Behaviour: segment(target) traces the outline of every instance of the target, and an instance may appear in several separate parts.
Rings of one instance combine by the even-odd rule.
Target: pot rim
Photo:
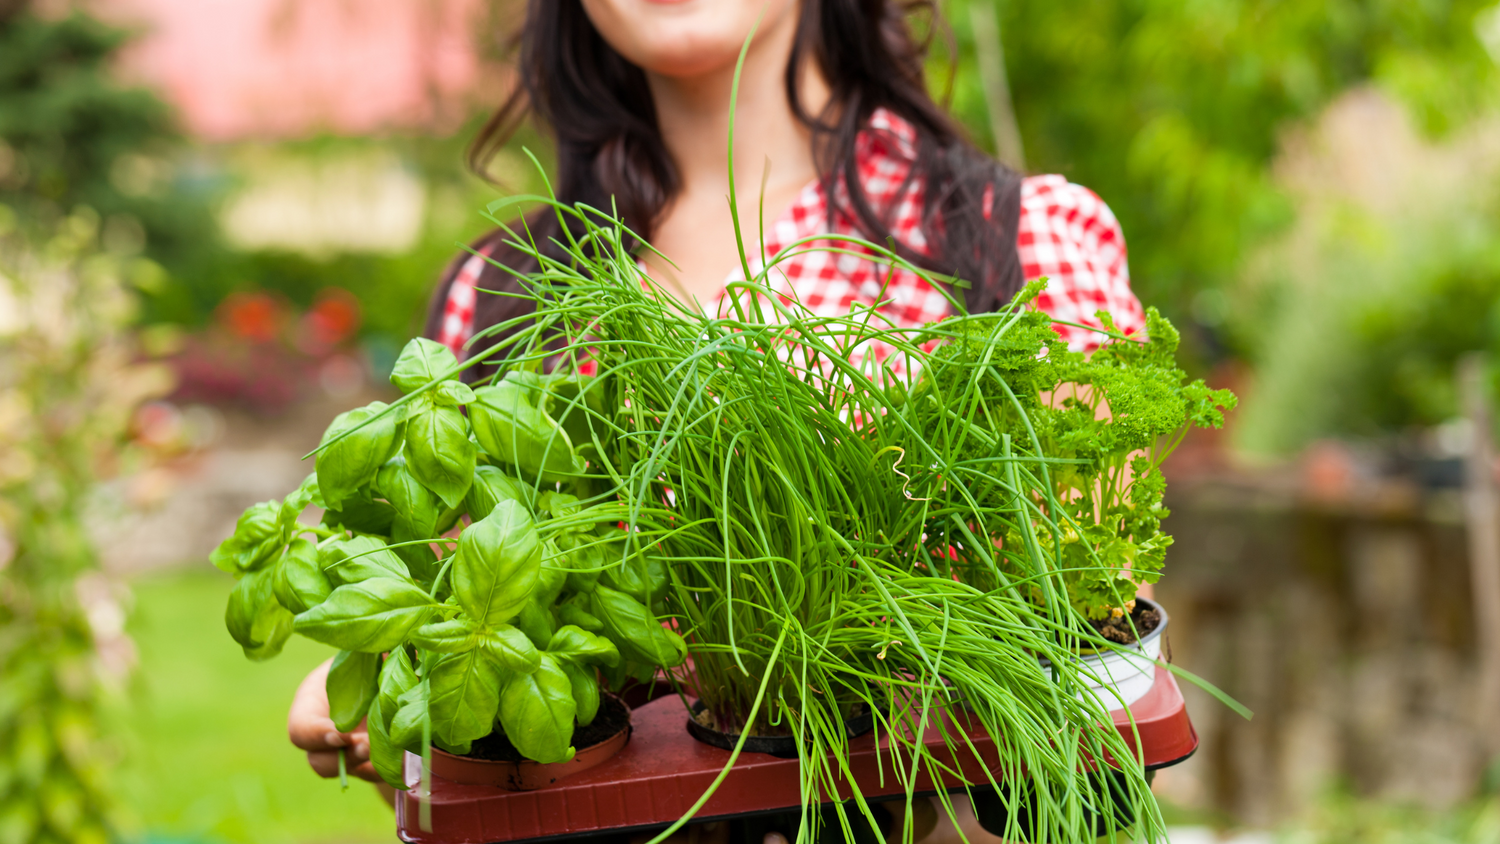
[[[1131,658],[1121,650],[1143,652],[1147,644],[1160,638],[1166,630],[1170,617],[1164,606],[1150,598],[1138,597],[1134,599],[1139,603],[1144,602],[1150,608],[1156,609],[1160,615],[1160,621],[1153,630],[1129,645],[1120,645],[1120,650],[1112,649],[1081,649],[1075,652],[1076,656],[1082,659],[1095,659],[1100,660],[1112,657],[1123,659]],[[1051,665],[1050,660],[1044,657],[1039,657],[1039,662],[1045,666]]]

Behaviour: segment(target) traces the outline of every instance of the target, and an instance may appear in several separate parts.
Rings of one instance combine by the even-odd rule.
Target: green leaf
[[[543,396],[539,389],[529,388],[508,376],[506,381],[474,391],[477,399],[468,406],[477,440],[488,454],[519,469],[525,477],[538,477],[545,482],[554,482],[581,475],[585,468],[584,461],[576,455],[568,435],[535,402]]]
[[[410,472],[401,458],[396,458],[383,466],[377,475],[375,491],[385,498],[396,512],[390,531],[392,545],[439,536],[438,523],[444,508],[437,496],[420,483]],[[405,545],[392,549],[406,564],[413,577],[420,581],[429,582],[436,573],[434,566],[436,559],[433,549],[424,545]]]
[[[660,558],[648,555],[644,550],[636,550],[626,557],[630,535],[616,528],[611,530],[605,535],[611,540],[602,554],[604,564],[609,566],[602,575],[605,584],[634,598],[644,604],[651,605],[664,598],[670,587],[667,565]]]
[[[414,686],[398,699],[396,712],[392,719],[390,727],[390,736],[393,744],[407,750],[419,751],[425,730],[430,722],[431,717],[430,704],[430,683],[424,681]]]
[[[274,500],[256,504],[244,511],[237,521],[235,532],[227,539],[220,543],[210,555],[211,562],[221,570],[236,575],[256,569],[273,559],[286,540],[280,528],[279,505]]]
[[[594,720],[600,706],[600,691],[597,671],[593,667],[580,665],[572,662],[559,660],[559,664],[569,680],[576,709],[576,718],[580,726],[586,726]]]
[[[282,502],[278,516],[278,522],[284,531],[291,531],[295,526],[302,512],[310,505],[326,507],[314,472],[306,476],[296,491],[286,497]]]
[[[477,465],[474,480],[465,500],[465,505],[471,518],[476,521],[486,518],[500,502],[509,500],[518,502],[531,512],[536,495],[533,489],[494,466]]]
[[[273,580],[273,591],[278,603],[293,613],[301,613],[322,602],[331,592],[333,587],[320,565],[317,547],[307,539],[299,537],[293,540],[277,564]]]
[[[397,453],[404,437],[405,425],[403,409],[388,411],[389,406],[379,401],[338,415],[325,433],[316,461],[316,474],[319,488],[328,507],[338,508],[345,499],[355,495],[359,489],[372,481],[381,466]],[[334,442],[336,437],[377,416],[381,417]]]
[[[453,353],[441,343],[425,338],[414,338],[404,347],[394,366],[390,379],[391,383],[404,393],[411,393],[440,378],[454,378],[458,362]]]
[[[597,433],[602,441],[607,439],[607,429],[598,419],[604,415],[604,393],[596,377],[570,373],[544,376],[542,380],[545,390],[554,398],[550,406],[556,413],[557,424],[565,431],[576,449],[593,448],[593,434]]]
[[[328,673],[325,687],[330,709],[330,716],[339,732],[348,732],[356,728],[365,717],[379,690],[380,657],[379,653],[359,653],[341,650],[335,657]]]
[[[374,491],[389,502],[396,512],[395,526],[404,525],[412,538],[434,538],[438,519],[441,514],[439,498],[420,483],[407,467],[405,460],[398,457],[391,460],[381,467],[375,480]]]
[[[265,639],[256,637],[257,622],[268,603],[275,603],[273,584],[273,570],[261,569],[243,576],[235,585],[231,592],[225,614],[225,624],[232,638],[245,648],[256,648],[263,644]]]
[[[409,656],[403,646],[392,651],[385,659],[380,675],[378,696],[385,719],[385,726],[388,730],[390,720],[399,708],[397,701],[404,694],[418,684],[419,680],[413,668]]]
[[[304,636],[343,650],[378,653],[392,650],[405,641],[412,630],[429,620],[437,609],[428,595],[410,582],[391,578],[374,578],[338,587],[319,605],[296,617],[295,630]]]
[[[448,406],[464,405],[473,401],[475,396],[470,387],[457,380],[442,381],[432,390],[432,399],[436,404]]]
[[[471,741],[487,735],[492,731],[497,712],[502,677],[500,668],[478,650],[442,657],[427,676],[430,684],[430,709],[434,734],[448,745]]]
[[[556,623],[551,610],[534,601],[528,601],[513,620],[514,626],[523,632],[528,639],[538,648],[545,648],[555,633]]]
[[[413,411],[407,423],[405,452],[408,470],[424,486],[436,494],[448,507],[459,507],[473,482],[477,460],[477,449],[468,436],[468,422],[457,408],[428,404]]]
[[[427,624],[412,631],[411,642],[423,650],[445,654],[464,653],[479,647],[479,632],[467,618],[460,618]]]
[[[343,585],[360,582],[374,578],[393,578],[410,582],[411,578],[405,563],[379,539],[368,536],[356,536],[351,538],[334,540],[324,544],[318,551],[320,567],[333,583]]]
[[[254,662],[265,661],[278,655],[293,632],[294,616],[273,599],[265,603],[255,621],[252,636],[262,644],[254,647],[246,647],[242,649],[246,658]]]
[[[565,625],[574,625],[592,633],[600,633],[603,629],[603,623],[596,617],[577,604],[570,602],[556,606],[556,617]]]
[[[675,668],[686,658],[686,645],[678,634],[665,628],[651,614],[645,605],[629,596],[600,584],[592,594],[590,604],[593,613],[603,624],[603,634],[618,646],[623,657],[630,661]]]
[[[544,541],[536,591],[532,594],[532,600],[542,606],[550,606],[554,604],[566,586],[568,578],[567,560],[554,541]]]
[[[616,646],[606,638],[598,636],[572,625],[567,625],[560,628],[554,633],[546,650],[559,660],[610,666],[616,665],[621,658]]]
[[[575,537],[571,536],[559,536],[556,543],[563,548],[565,566],[569,569],[566,580],[568,588],[576,592],[591,593],[604,575],[603,568],[606,561],[604,557],[604,545],[592,536]]]
[[[404,790],[408,788],[404,781],[404,766],[405,754],[404,749],[395,745],[391,740],[388,732],[390,717],[383,712],[383,696],[377,696],[368,713],[367,725],[370,753],[370,761],[377,774],[389,785],[399,790]]]
[[[529,673],[535,670],[539,664],[540,653],[532,641],[518,628],[508,625],[503,625],[485,632],[481,636],[481,644],[487,656],[512,672]]]
[[[459,604],[470,617],[483,626],[494,627],[512,619],[527,602],[536,588],[540,575],[541,546],[537,532],[529,514],[517,502],[507,501],[497,506],[488,517],[469,526],[461,535],[451,575],[453,590]]]
[[[373,500],[368,487],[362,488],[353,495],[344,499],[339,508],[330,507],[325,510],[323,521],[324,525],[345,527],[355,532],[385,536],[390,534],[395,517],[395,511],[388,503]]]
[[[530,674],[518,674],[509,678],[500,694],[499,717],[507,737],[526,757],[542,763],[562,762],[571,759],[574,754],[571,741],[577,708],[570,679],[554,658],[543,653],[537,670]]]

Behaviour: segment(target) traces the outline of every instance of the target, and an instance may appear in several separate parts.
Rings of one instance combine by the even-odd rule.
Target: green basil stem
[[[343,791],[347,791],[349,786],[347,771],[347,764],[346,760],[347,748],[340,747],[338,757],[338,766],[339,780]]]

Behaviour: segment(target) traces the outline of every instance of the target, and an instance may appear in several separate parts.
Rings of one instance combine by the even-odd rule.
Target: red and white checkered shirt
[[[1017,252],[1026,280],[1048,277],[1048,288],[1035,300],[1038,307],[1058,320],[1099,327],[1096,311],[1106,310],[1125,334],[1144,329],[1143,309],[1130,287],[1124,239],[1116,217],[1096,194],[1055,174],[1025,178],[1021,189]],[[799,247],[775,266],[770,275],[773,288],[821,317],[848,314],[853,307],[879,304],[877,310],[892,328],[917,328],[951,313],[950,301],[916,273],[862,256],[874,254],[841,242],[838,247],[863,254],[855,255]],[[857,140],[856,157],[864,189],[877,213],[886,212],[893,237],[919,254],[927,252],[927,240],[922,228],[922,184],[916,179],[898,196],[915,156],[915,130],[907,121],[880,108]],[[824,233],[859,236],[852,216],[837,212],[830,229],[823,183],[814,180],[767,230],[763,253],[749,262],[753,274],[791,244]],[[472,336],[476,287],[486,260],[477,254],[463,263],[450,288],[438,339],[462,357],[462,346]],[[1098,346],[1102,335],[1061,324],[1055,328],[1073,350],[1090,350]],[[738,267],[724,280],[726,285],[744,278]],[[884,349],[874,349],[875,360],[885,359]]]

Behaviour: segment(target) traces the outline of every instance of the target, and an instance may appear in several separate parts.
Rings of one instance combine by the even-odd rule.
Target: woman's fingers
[[[327,674],[331,663],[331,659],[316,668],[303,680],[295,693],[288,715],[288,732],[291,742],[298,748],[312,752],[351,746],[354,740],[350,734],[340,733],[331,720],[325,687]]]
[[[368,744],[356,742],[353,746],[347,749],[346,771],[349,776],[373,782],[381,781],[379,776],[368,761]],[[339,769],[339,750],[314,750],[307,753],[308,763],[318,775],[325,778],[337,778]]]

